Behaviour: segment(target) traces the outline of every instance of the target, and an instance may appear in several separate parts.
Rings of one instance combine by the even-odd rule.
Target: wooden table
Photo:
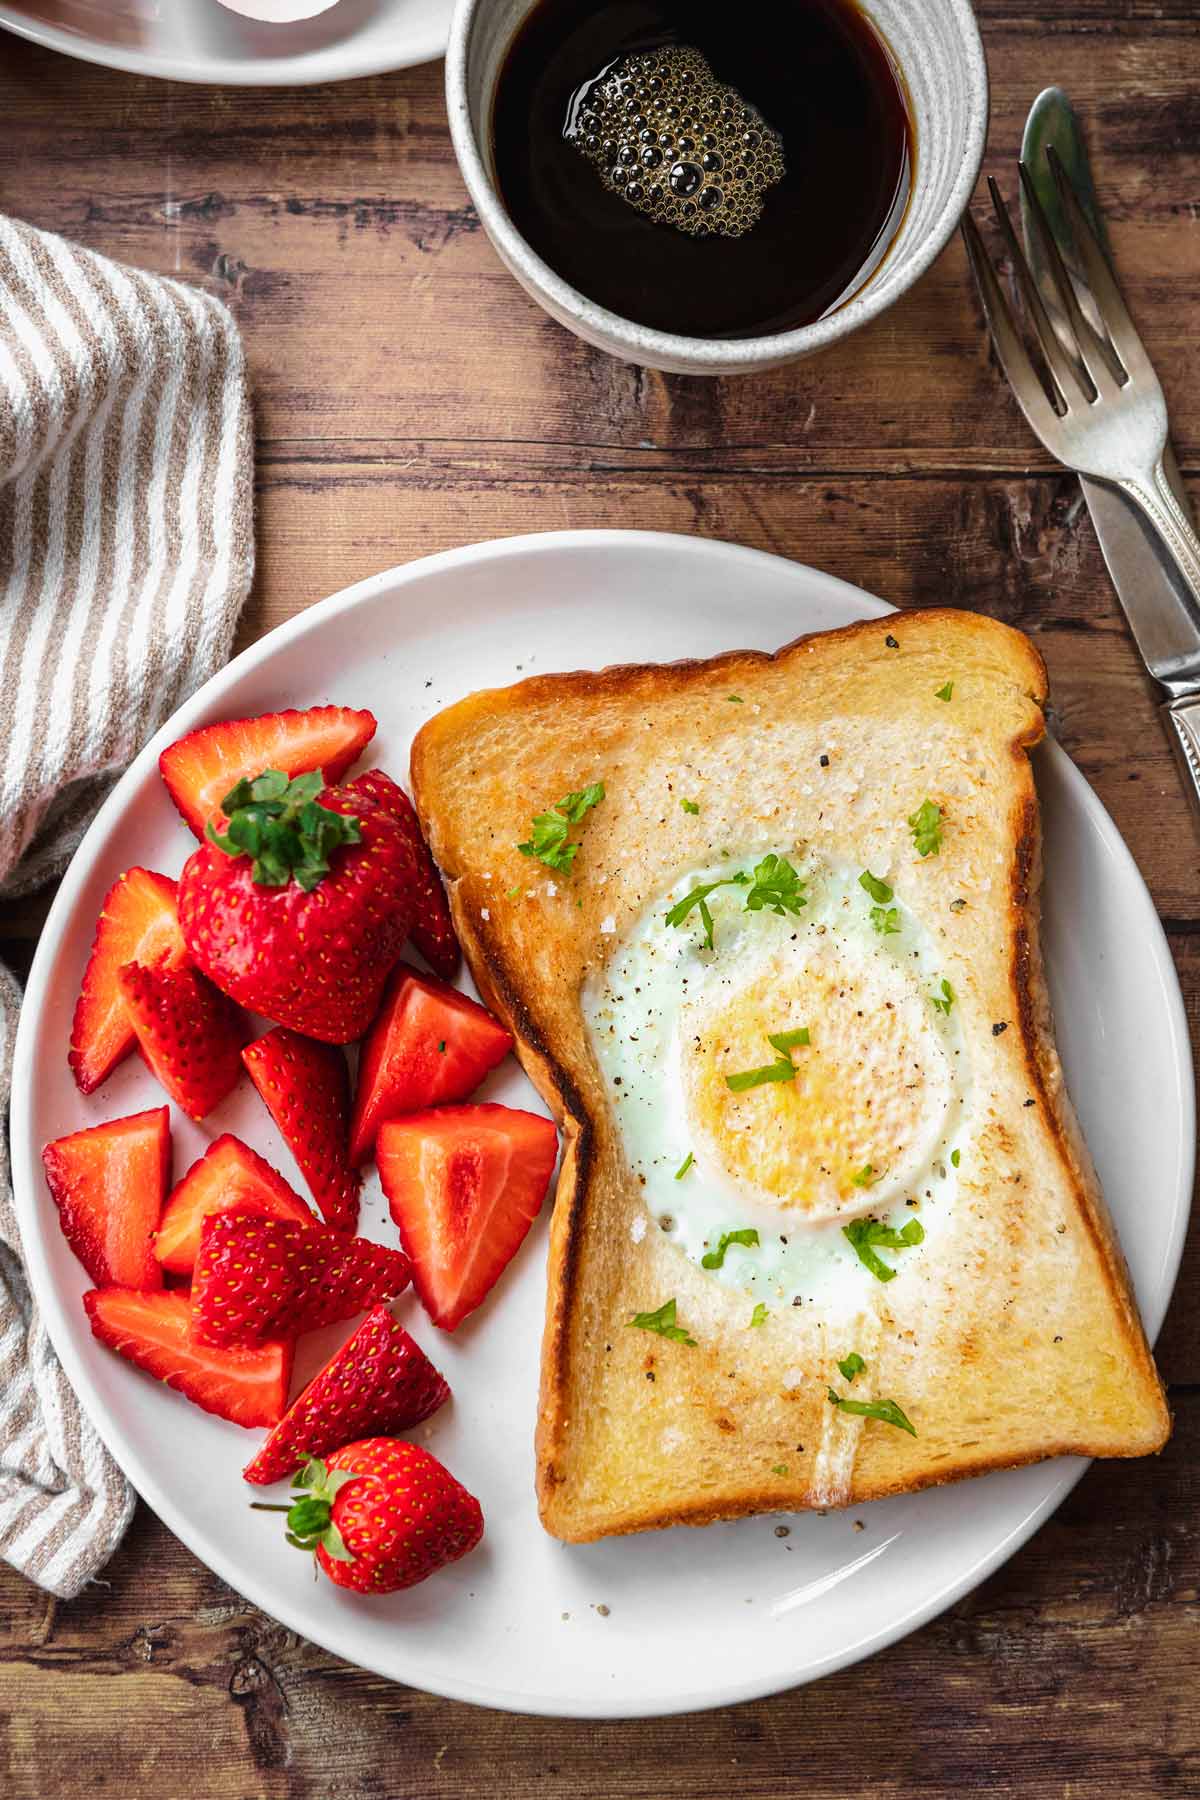
[[[222,92],[131,79],[0,39],[0,207],[127,261],[201,282],[231,303],[246,334],[258,427],[259,575],[241,632],[243,643],[329,592],[392,563],[479,538],[563,526],[646,526],[740,541],[818,564],[901,604],[948,601],[994,613],[1033,632],[1052,673],[1055,728],[1132,845],[1168,929],[1194,1023],[1200,1006],[1200,902],[1196,836],[1074,481],[1039,451],[996,376],[957,241],[916,291],[867,331],[814,362],[758,378],[705,384],[610,362],[550,323],[504,274],[479,229],[448,147],[438,66],[321,90]],[[0,1575],[8,1800],[110,1791],[137,1799],[306,1800],[488,1796],[570,1800],[957,1796],[1200,1795],[1200,1551],[1196,1539],[1200,1406],[1199,1241],[1194,1233],[1175,1305],[1158,1348],[1176,1415],[1175,1438],[1156,1461],[1093,1467],[1054,1521],[978,1592],[875,1660],[807,1689],[724,1712],[634,1725],[557,1723],[488,1714],[387,1684],[314,1649],[239,1600],[142,1509],[102,1585],[60,1607],[6,1569]],[[994,89],[990,165],[1009,187],[1026,106],[1045,81],[1063,82],[1087,116],[1118,261],[1168,394],[1184,473],[1200,473],[1200,43],[1193,0],[1042,0],[981,0]],[[0,913],[0,954],[26,959],[44,908],[25,904]]]

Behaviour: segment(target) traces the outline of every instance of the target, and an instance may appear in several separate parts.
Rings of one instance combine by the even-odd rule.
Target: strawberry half
[[[343,790],[358,803],[369,800],[395,819],[408,834],[416,857],[417,887],[411,935],[417,948],[436,973],[447,980],[453,980],[460,966],[461,954],[441,876],[421,830],[415,809],[404,790],[381,770],[369,770],[350,781]]]
[[[413,1266],[413,1284],[432,1321],[450,1331],[483,1300],[524,1239],[547,1191],[557,1154],[557,1133],[550,1119],[494,1104],[428,1109],[386,1122],[378,1132],[376,1159],[383,1189]]]
[[[357,1224],[361,1178],[347,1159],[349,1077],[341,1048],[315,1042],[285,1028],[277,1028],[244,1049],[242,1061],[297,1163],[326,1223],[335,1230],[353,1233]]]
[[[169,1096],[193,1119],[200,1120],[231,1092],[241,1073],[241,1048],[246,1036],[240,1019],[231,1002],[190,965],[145,967],[133,962],[119,970],[118,983],[130,1021],[147,1064]]]
[[[287,1513],[288,1542],[315,1555],[318,1565],[336,1585],[364,1594],[382,1594],[409,1588],[468,1553],[481,1540],[484,1519],[478,1502],[431,1453],[407,1441],[375,1436],[346,1446],[325,1460],[311,1458],[296,1475],[291,1505],[251,1502],[254,1509]]]
[[[351,1316],[403,1291],[412,1273],[405,1254],[316,1225],[307,1228],[287,1220],[219,1211],[203,1218],[192,1291],[196,1341],[222,1345],[248,1345],[278,1336],[293,1336]]]
[[[170,1193],[155,1235],[154,1253],[161,1267],[176,1273],[190,1274],[199,1249],[202,1219],[214,1210],[286,1218],[304,1227],[316,1224],[310,1209],[276,1170],[234,1135],[226,1133],[214,1141]]]
[[[466,1099],[511,1050],[513,1041],[508,1031],[484,1008],[460,992],[401,963],[395,971],[378,1016],[362,1048],[350,1137],[349,1160],[356,1165],[368,1156],[384,1120],[415,1110]]]
[[[365,1435],[390,1434],[422,1422],[449,1398],[450,1388],[406,1330],[380,1304],[373,1311],[301,1393],[242,1474],[248,1483],[267,1484],[292,1476],[307,1457],[320,1455]]]
[[[378,727],[371,712],[324,705],[303,711],[293,709],[213,724],[187,734],[160,754],[159,770],[179,812],[198,838],[203,836],[207,822],[219,811],[224,794],[239,782],[267,768],[279,769],[290,777],[320,769],[329,783],[337,782],[358,757]]]
[[[273,1426],[284,1414],[294,1351],[291,1341],[264,1342],[253,1349],[210,1348],[197,1343],[191,1331],[192,1314],[187,1294],[176,1290],[147,1294],[120,1288],[104,1288],[89,1291],[82,1297],[94,1335],[114,1351],[184,1395],[205,1410],[245,1427]]]
[[[342,790],[324,788],[316,773],[290,780],[270,769],[225,793],[220,830],[210,821],[207,841],[188,859],[179,882],[180,921],[189,953],[216,985],[249,1009],[321,1041],[341,1044],[361,1036],[372,1021],[388,976],[408,934],[416,889],[416,855],[405,830],[378,807],[356,805]]]
[[[171,1145],[168,1107],[164,1106],[85,1129],[47,1144],[42,1153],[44,1171],[66,1238],[96,1285],[148,1290],[162,1288],[162,1274],[153,1252],[153,1238],[170,1178]]]
[[[175,881],[137,866],[121,875],[105,897],[75,1010],[68,1061],[77,1084],[83,1094],[92,1093],[135,1046],[135,1038],[118,984],[119,969],[130,962],[180,964],[187,956],[177,917]]]

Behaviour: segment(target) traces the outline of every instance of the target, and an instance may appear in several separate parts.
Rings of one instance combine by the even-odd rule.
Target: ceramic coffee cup
[[[492,143],[492,109],[495,89],[510,43],[537,0],[458,0],[451,24],[446,60],[447,102],[454,147],[469,193],[491,242],[510,272],[552,317],[590,343],[618,357],[668,372],[719,375],[766,369],[811,354],[840,339],[885,310],[921,276],[950,239],[974,188],[984,148],[988,117],[988,84],[984,55],[970,0],[860,0],[864,10],[890,47],[907,87],[917,143],[912,194],[900,231],[878,269],[848,302],[812,324],[788,331],[737,339],[696,338],[648,329],[597,304],[554,272],[517,231],[497,190]]]

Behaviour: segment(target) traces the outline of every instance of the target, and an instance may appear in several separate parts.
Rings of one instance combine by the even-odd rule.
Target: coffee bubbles
[[[761,216],[765,191],[784,177],[783,139],[735,89],[718,81],[703,54],[687,45],[625,55],[575,95],[564,136],[594,165],[606,187],[651,219],[697,237],[715,234],[737,238],[749,230]]]

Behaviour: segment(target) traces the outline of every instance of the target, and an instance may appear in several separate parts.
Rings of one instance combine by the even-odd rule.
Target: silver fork
[[[1081,299],[1024,163],[1018,167],[1048,289],[1048,308],[1018,241],[996,181],[989,179],[989,190],[1029,322],[1045,363],[1045,384],[1034,365],[973,218],[964,216],[964,238],[997,355],[1025,417],[1047,450],[1072,469],[1119,489],[1139,510],[1177,580],[1141,600],[1122,583],[1120,597],[1146,667],[1170,697],[1162,712],[1193,802],[1200,813],[1200,537],[1176,497],[1163,464],[1168,444],[1167,410],[1161,387],[1131,320],[1107,260],[1079,204],[1055,149],[1046,152],[1076,253],[1069,259],[1085,272],[1087,287]],[[1103,334],[1088,320],[1088,311],[1102,324]]]

